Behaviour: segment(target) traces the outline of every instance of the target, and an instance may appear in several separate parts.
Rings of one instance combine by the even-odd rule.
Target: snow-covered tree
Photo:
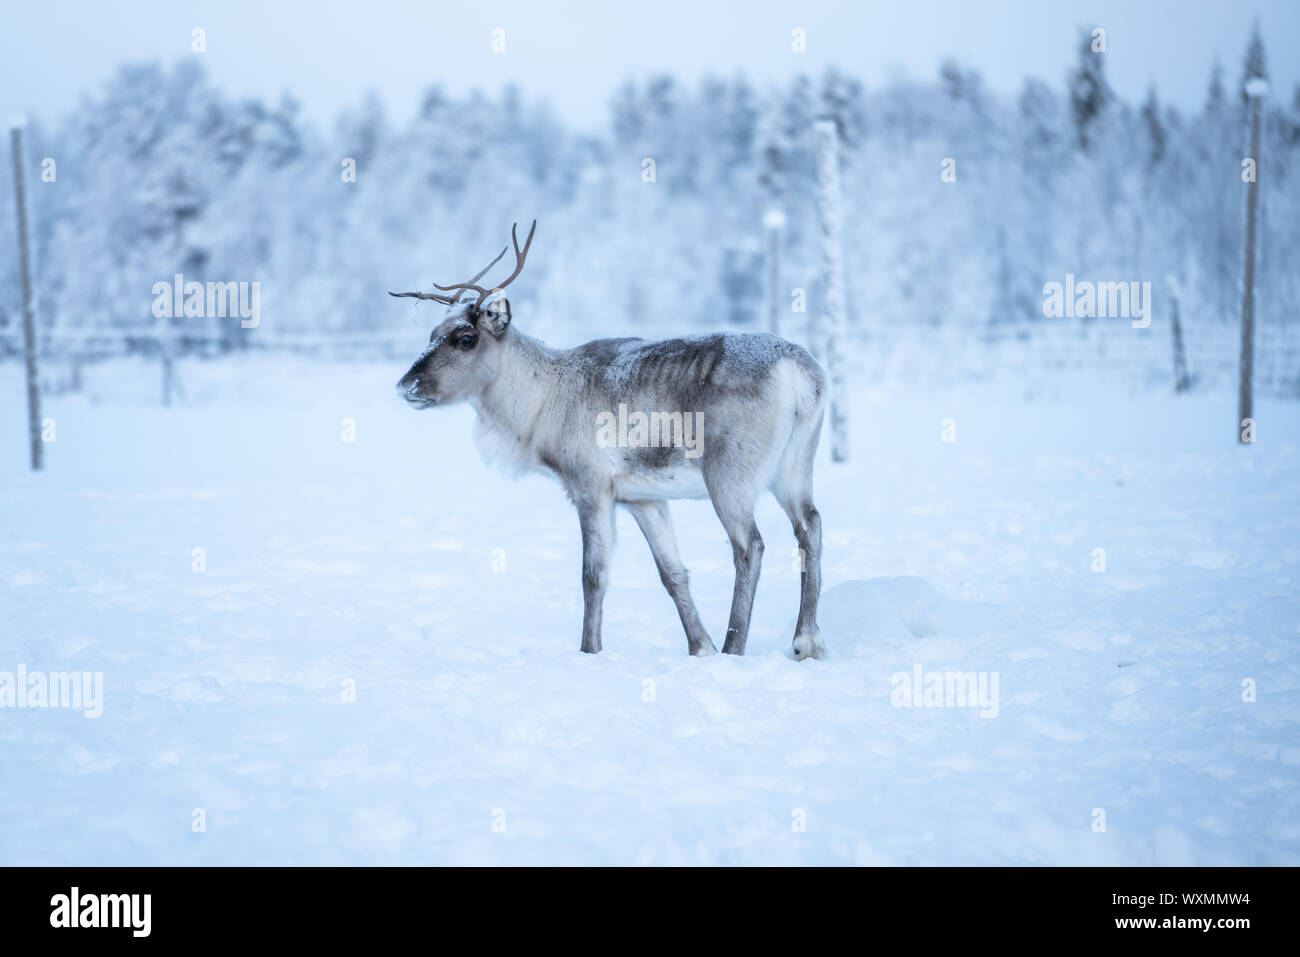
[[[1104,50],[1097,48],[1097,41],[1089,31],[1083,31],[1080,36],[1077,63],[1069,78],[1069,90],[1071,109],[1078,147],[1086,153],[1094,144],[1096,127],[1114,98],[1104,74]]]
[[[815,127],[818,181],[817,204],[821,226],[821,244],[825,294],[823,315],[818,318],[819,333],[812,338],[821,345],[818,350],[829,372],[831,381],[830,420],[831,455],[834,462],[847,462],[849,455],[848,413],[844,363],[846,301],[841,232],[842,213],[838,151],[838,126],[832,118],[817,120]]]

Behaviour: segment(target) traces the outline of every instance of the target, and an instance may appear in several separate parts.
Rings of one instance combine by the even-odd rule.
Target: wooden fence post
[[[27,214],[23,160],[21,121],[15,121],[11,127],[11,143],[15,182],[18,243],[20,263],[23,317],[24,351],[28,405],[31,468],[35,471],[41,470],[43,463],[43,449],[40,432],[41,422],[36,357],[36,342]]]
[[[1258,196],[1260,168],[1260,123],[1261,101],[1267,90],[1267,81],[1257,77],[1250,80],[1246,86],[1250,115],[1249,158],[1255,166],[1247,183],[1244,265],[1243,276],[1238,431],[1239,443],[1248,444],[1255,439],[1253,421],[1252,390],[1254,347],[1254,292]]]

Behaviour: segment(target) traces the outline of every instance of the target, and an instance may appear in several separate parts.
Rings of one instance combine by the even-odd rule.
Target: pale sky
[[[758,83],[836,64],[876,87],[898,72],[929,78],[946,55],[978,69],[992,89],[1014,93],[1028,74],[1058,86],[1075,55],[1076,28],[1106,28],[1108,78],[1122,96],[1137,101],[1153,81],[1164,100],[1191,108],[1203,100],[1211,61],[1217,55],[1235,82],[1252,17],[1261,19],[1275,94],[1289,102],[1300,72],[1300,0],[986,0],[807,0],[795,2],[693,0],[473,2],[322,2],[134,0],[30,3],[0,0],[0,121],[23,113],[49,120],[72,107],[123,61],[201,57],[213,81],[231,94],[277,98],[281,90],[292,91],[312,119],[325,123],[375,88],[399,123],[410,117],[425,87],[438,82],[454,93],[477,87],[491,92],[513,79],[532,97],[548,97],[561,116],[587,130],[604,126],[609,94],[622,79],[662,69],[690,81],[710,71],[727,75],[741,69]],[[791,30],[807,30],[807,53],[791,52]],[[205,29],[207,53],[191,53],[191,30]],[[493,28],[505,29],[506,52],[491,52]]]

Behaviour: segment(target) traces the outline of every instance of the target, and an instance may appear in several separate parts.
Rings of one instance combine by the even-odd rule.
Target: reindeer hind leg
[[[724,469],[717,465],[705,467],[705,482],[716,512],[731,542],[735,567],[735,583],[727,633],[723,648],[724,653],[744,655],[754,599],[760,572],[764,544],[754,519],[754,506],[757,496],[754,469],[733,463]]]
[[[812,420],[810,429],[791,437],[771,487],[773,493],[790,520],[799,549],[801,576],[801,598],[792,649],[795,659],[822,658],[825,652],[816,618],[821,586],[822,526],[820,514],[814,505],[812,497],[813,464],[820,434],[821,418],[820,413]]]

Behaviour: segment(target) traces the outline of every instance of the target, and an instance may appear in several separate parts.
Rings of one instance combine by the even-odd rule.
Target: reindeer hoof
[[[718,651],[711,640],[706,639],[704,642],[695,646],[690,649],[690,654],[693,656],[702,657],[716,655]]]
[[[810,657],[820,659],[824,656],[825,648],[819,637],[815,635],[797,635],[793,641],[792,650],[796,660],[803,660]]]

